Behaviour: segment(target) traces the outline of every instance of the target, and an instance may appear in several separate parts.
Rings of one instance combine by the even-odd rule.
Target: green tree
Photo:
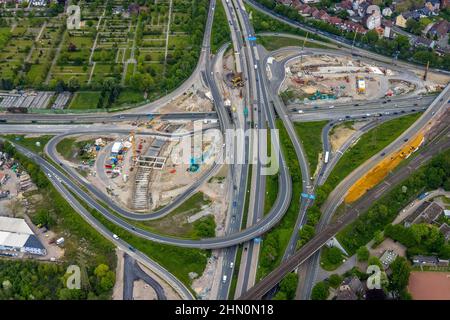
[[[295,273],[289,273],[280,283],[280,291],[284,292],[286,296],[287,299],[290,300],[294,299],[298,282],[298,275]]]
[[[341,251],[341,250],[336,247],[331,247],[333,248],[329,248],[326,255],[326,259],[332,264],[337,264],[341,263],[343,259],[343,255]]]
[[[337,274],[333,274],[328,278],[328,282],[331,287],[336,288],[342,283],[342,276],[341,276]]]
[[[382,268],[382,266],[381,262],[379,258],[374,256],[370,256],[368,259],[368,265],[376,265],[381,268]]]
[[[324,282],[319,282],[313,287],[311,295],[311,299],[314,300],[325,300],[328,298],[329,292],[329,285]]]
[[[369,251],[366,246],[361,246],[357,251],[356,253],[358,261],[367,261],[369,257],[370,254]]]
[[[406,290],[409,280],[411,269],[409,264],[404,257],[397,257],[394,261],[390,266],[392,273],[390,277],[390,282],[388,287],[391,291],[395,297],[399,298]]]

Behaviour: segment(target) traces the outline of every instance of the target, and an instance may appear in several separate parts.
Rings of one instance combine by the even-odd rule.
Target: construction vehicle
[[[242,77],[242,73],[237,73],[236,76],[235,74],[231,80],[233,87],[234,88],[243,87],[244,85],[244,81]]]

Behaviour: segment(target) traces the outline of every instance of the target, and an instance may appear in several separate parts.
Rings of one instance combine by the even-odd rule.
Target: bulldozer
[[[242,73],[238,73],[233,76],[231,80],[233,87],[233,88],[242,87],[244,86],[244,80],[242,78]]]

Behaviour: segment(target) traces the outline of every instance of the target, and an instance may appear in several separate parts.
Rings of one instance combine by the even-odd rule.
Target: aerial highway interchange
[[[125,275],[123,279],[124,299],[133,299],[132,283],[136,277],[145,280],[154,288],[158,299],[168,299],[166,285],[175,292],[178,299],[191,300],[204,297],[151,256],[134,247],[92,214],[92,210],[124,232],[140,239],[183,249],[197,249],[211,252],[213,265],[205,295],[210,300],[242,300],[271,299],[276,295],[281,281],[292,271],[301,275],[295,299],[310,299],[320,265],[321,249],[341,231],[355,221],[370,206],[434,157],[450,148],[448,127],[450,94],[447,72],[437,69],[430,69],[385,57],[353,46],[349,41],[319,31],[320,35],[330,40],[335,48],[284,47],[270,52],[258,42],[249,8],[310,32],[318,31],[307,27],[301,27],[277,15],[251,0],[210,0],[199,58],[193,73],[174,90],[156,100],[134,108],[116,112],[74,113],[69,112],[15,113],[4,110],[0,112],[0,142],[10,141],[18,152],[38,165],[55,189],[85,221],[124,253]],[[105,168],[106,150],[112,152],[113,142],[123,144],[128,140],[132,146],[123,154],[131,159],[122,163],[147,163],[136,155],[137,141],[162,145],[176,145],[184,139],[193,138],[208,132],[220,132],[224,138],[217,143],[219,151],[208,165],[202,165],[206,152],[202,150],[200,169],[188,183],[170,182],[182,185],[157,205],[148,200],[142,210],[132,206],[131,196],[106,192],[113,185],[125,185],[127,179],[106,181],[115,167]],[[326,76],[328,66],[313,66],[309,74],[296,69],[313,62],[314,57],[332,60],[345,59],[360,66],[374,65],[379,70],[388,70],[395,75],[385,79],[386,75],[375,73],[371,77],[382,79],[372,98],[326,100],[282,99],[282,93],[293,89],[297,78],[309,76],[317,70]],[[315,234],[299,248],[299,233],[308,222],[308,210],[314,205],[317,190],[324,185],[338,163],[355,144],[374,128],[406,116],[415,116],[416,120],[405,130],[355,168],[336,185],[323,202]],[[221,226],[213,237],[190,237],[168,234],[144,226],[162,219],[169,219],[218,176],[225,180],[221,186]],[[352,187],[381,163],[410,144],[419,133],[424,137],[406,165],[398,167],[369,188],[338,217],[333,219]],[[265,237],[279,225],[296,198],[299,202],[291,232],[275,267],[261,278],[257,278]],[[82,137],[99,137],[112,139],[97,159],[95,175],[80,174],[80,167],[62,154],[58,146],[68,139],[79,142]],[[307,149],[297,130],[303,123],[325,121],[319,136],[321,152],[317,169],[310,166]],[[170,103],[177,103],[194,87],[207,93],[212,110],[180,111],[167,108]],[[211,45],[213,27],[219,5],[223,10],[229,30],[229,39],[213,52]],[[267,202],[269,170],[261,155],[267,156],[267,144],[271,144],[272,164],[277,167],[276,194],[272,203]],[[51,136],[39,153],[6,135]],[[351,122],[360,124],[336,148],[330,140],[332,132]],[[396,83],[408,83],[411,89],[403,94],[388,96],[380,94],[392,81]],[[447,77],[447,82],[438,91],[426,92],[430,84],[422,78],[426,71],[430,77]],[[225,73],[226,61],[232,61],[233,73],[244,79],[241,88],[232,87]],[[281,140],[273,137],[281,125],[292,147],[290,154],[282,152]],[[181,170],[173,163],[171,174],[188,171],[196,165],[193,157]],[[291,175],[297,168],[301,174],[301,189],[296,188]],[[138,172],[158,172],[135,167],[126,178],[135,180]],[[264,129],[270,132],[272,140],[265,141],[260,133]],[[133,182],[123,193],[135,193],[137,182]],[[233,130],[248,133],[224,139]],[[289,167],[293,156],[299,168]],[[200,131],[195,128],[194,122],[202,124]],[[283,33],[268,33],[264,36],[277,36]],[[147,156],[154,160],[163,154]],[[170,131],[170,126],[184,129]],[[349,88],[354,83],[347,81]]]

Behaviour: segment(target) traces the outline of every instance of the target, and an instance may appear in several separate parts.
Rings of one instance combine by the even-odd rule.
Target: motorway
[[[363,213],[384,193],[390,190],[397,184],[405,179],[412,173],[422,166],[435,155],[450,148],[450,138],[447,126],[447,131],[444,137],[438,140],[434,141],[425,148],[418,150],[416,155],[407,166],[401,167],[393,173],[383,182],[369,191],[358,201],[350,206],[348,210],[332,225],[326,227],[320,231],[308,242],[299,250],[285,262],[280,265],[265,278],[238,299],[245,300],[259,299],[281,281],[283,277],[303,263],[317,252],[327,241],[333,237],[346,226],[357,219],[359,215]]]
[[[267,215],[262,217],[264,198],[265,179],[262,173],[263,168],[259,158],[253,168],[250,203],[251,213],[248,218],[246,229],[239,231],[245,199],[248,165],[229,167],[235,178],[239,177],[238,186],[233,196],[238,198],[237,208],[229,208],[239,216],[230,225],[225,236],[209,239],[193,240],[173,238],[149,232],[136,227],[101,205],[85,190],[86,186],[83,180],[77,180],[79,184],[72,182],[73,176],[67,176],[43,158],[17,145],[18,151],[33,159],[42,167],[52,182],[74,208],[87,219],[93,219],[85,209],[68,190],[72,191],[89,206],[95,209],[108,219],[133,234],[152,241],[183,247],[208,249],[225,248],[224,266],[235,260],[237,244],[246,243],[241,266],[240,282],[241,292],[245,292],[255,282],[254,275],[258,257],[259,246],[252,240],[266,232],[280,221],[290,204],[292,191],[292,184],[283,154],[279,154],[278,161],[280,165],[279,178],[279,190],[276,201]],[[194,73],[183,85],[169,95],[157,101],[123,114],[66,115],[13,114],[0,115],[0,120],[19,123],[28,122],[50,123],[54,122],[74,124],[101,122],[116,122],[149,119],[149,114],[169,120],[218,119],[222,132],[233,127],[217,85],[217,80],[213,72],[217,55],[212,60],[209,47],[210,33],[214,13],[215,1],[211,1],[201,57]],[[265,69],[267,59],[260,60],[264,55],[263,49],[247,38],[254,33],[247,14],[241,0],[234,1],[228,0],[225,5],[227,13],[240,20],[234,19],[233,45],[239,58],[239,66],[247,77],[246,97],[254,125],[261,129],[267,126],[271,129],[276,129],[274,108],[282,119],[296,150],[303,177],[303,191],[311,188],[308,166],[291,121],[273,86],[269,85]],[[217,113],[188,113],[160,114],[153,111],[186,91],[197,79],[200,74],[210,88]],[[286,261],[280,267],[284,270],[275,277],[272,272],[266,279],[262,281],[254,288],[269,287],[268,289],[251,289],[242,296],[254,297],[251,292],[264,293],[274,287],[269,282],[277,278],[293,264],[312,255],[323,243],[315,239],[306,245],[301,250],[300,259],[298,253],[290,257],[286,256]],[[443,105],[439,101],[448,100],[448,86],[418,121],[391,145],[386,150],[398,148],[403,138],[421,128],[438,113]],[[324,114],[333,114],[331,119],[345,118],[349,107],[344,104],[338,108],[325,112],[319,107],[316,111],[306,112],[301,116],[320,117]],[[118,213],[133,220],[138,217],[131,216],[113,203],[102,192],[98,194],[87,188],[92,193]],[[166,270],[160,269],[166,281],[177,287],[179,292],[184,292],[184,298],[192,297],[189,291],[174,280]],[[335,205],[343,196],[334,193],[329,199],[329,209],[323,216],[329,218],[335,209]],[[365,170],[373,166],[374,162],[370,160],[353,173],[346,183],[353,181]],[[301,207],[297,222],[297,226],[304,221],[304,216],[308,203],[304,202]],[[55,159],[55,138],[45,149]],[[219,288],[219,296],[226,299],[229,289],[228,284]],[[400,111],[405,110],[412,100],[398,101]],[[89,221],[100,231],[109,232],[94,219]],[[251,141],[246,138],[244,153],[249,156]],[[328,236],[333,229],[327,226],[323,232],[319,232],[316,237],[322,234]],[[256,156],[261,147],[258,140],[252,154]],[[127,245],[123,245],[130,255],[136,255]],[[417,107],[425,106],[427,102],[424,97]],[[369,111],[376,113],[378,100]],[[380,56],[362,51],[358,51],[371,57]],[[339,192],[346,192],[350,186],[345,185]],[[223,274],[232,274],[233,268],[227,269]],[[185,198],[181,198],[174,206],[179,205]],[[361,116],[368,112],[365,108],[361,112]],[[294,121],[298,114],[290,114]],[[372,190],[364,198],[371,197]],[[239,21],[243,32],[239,30]],[[250,124],[245,122],[244,128]],[[429,149],[436,151],[438,147]],[[271,74],[277,74],[274,69]],[[241,43],[244,35],[245,42]],[[242,125],[235,122],[235,126]],[[386,113],[386,108],[381,109]]]

